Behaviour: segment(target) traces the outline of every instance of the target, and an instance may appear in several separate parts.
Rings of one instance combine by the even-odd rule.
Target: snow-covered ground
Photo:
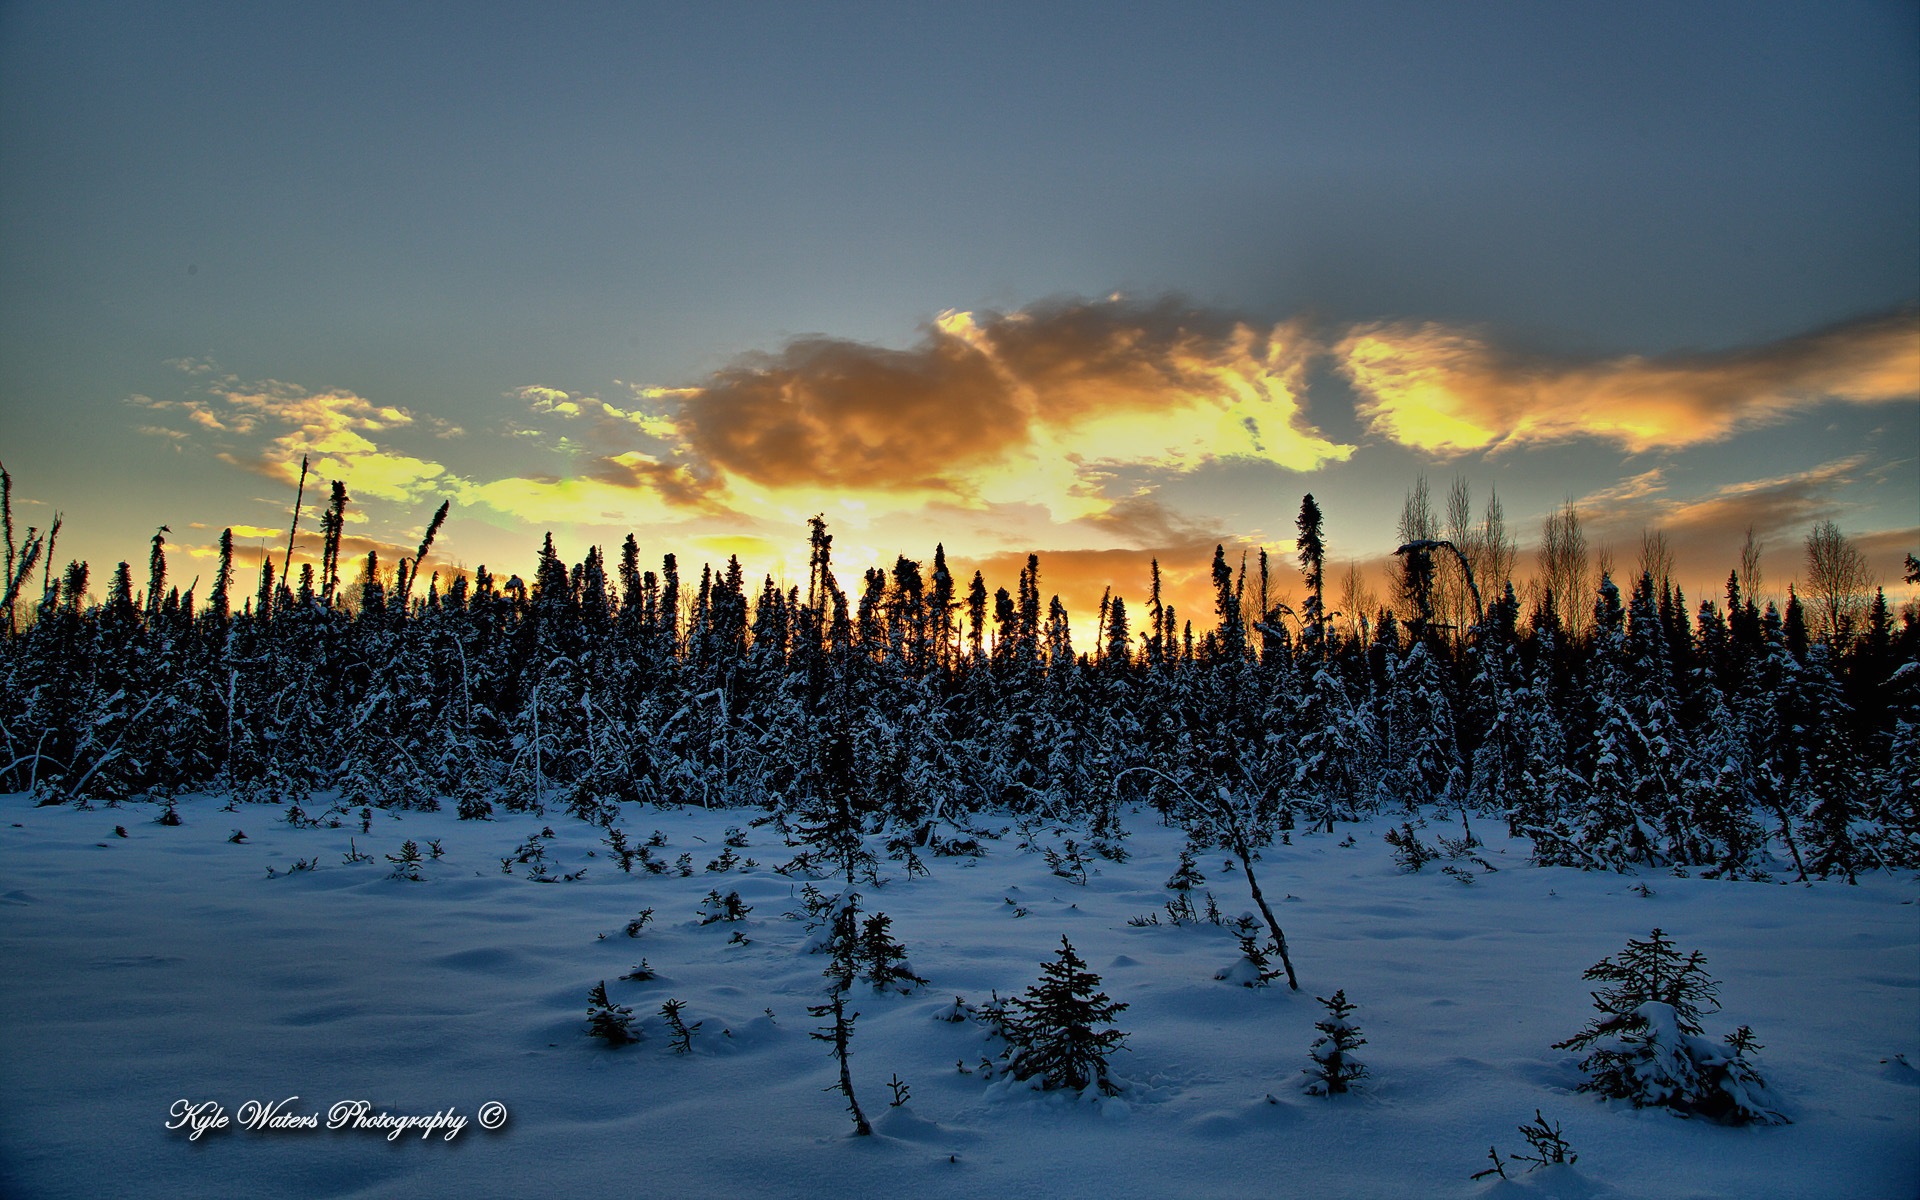
[[[880,1136],[855,1139],[809,1006],[824,1000],[826,956],[806,953],[797,882],[771,870],[793,853],[749,811],[627,809],[617,824],[637,841],[662,830],[667,862],[690,853],[694,875],[622,874],[597,829],[559,813],[463,823],[450,813],[374,813],[372,827],[290,828],[281,809],[184,800],[178,827],[156,824],[157,807],[43,808],[0,797],[0,1194],[15,1196],[1188,1196],[1912,1197],[1919,1193],[1920,886],[1909,876],[1803,886],[1538,869],[1483,821],[1493,874],[1398,873],[1376,822],[1267,849],[1260,880],[1290,940],[1303,990],[1245,988],[1214,978],[1240,958],[1227,928],[1165,924],[1166,883],[1185,839],[1149,812],[1128,814],[1127,862],[1096,860],[1085,886],[1055,876],[1015,829],[976,859],[930,858],[931,876],[909,879],[890,861],[861,907],[886,912],[928,986],[902,996],[856,987],[853,1082]],[[1723,1004],[1709,1035],[1749,1023],[1766,1047],[1757,1060],[1793,1124],[1732,1129],[1582,1094],[1575,1055],[1550,1048],[1593,1016],[1582,970],[1655,927],[1706,956]],[[978,1023],[937,1020],[955,1002],[1021,993],[1065,934],[1125,1010],[1119,1099],[1037,1092],[977,1070],[999,1047]],[[1300,1091],[1322,997],[1341,988],[1356,1005],[1370,1076],[1353,1095],[1322,1100]],[[338,1101],[368,1100],[373,1114],[464,1117],[458,1134],[241,1129],[243,1104],[285,1101],[284,1113],[326,1116]],[[1491,1143],[1510,1155],[1536,1110],[1562,1126],[1578,1164],[1474,1183]],[[584,1034],[588,990],[598,982],[642,1019],[643,1041],[617,1050]],[[500,864],[546,825],[553,875],[587,869],[582,880],[541,884]],[[1199,863],[1229,916],[1251,908],[1243,880],[1216,852]],[[197,1138],[167,1127],[178,1102],[220,1105],[230,1123]],[[700,1025],[690,1054],[675,1054],[658,1010],[671,997]],[[744,828],[756,867],[709,873],[730,825]],[[415,883],[390,877],[406,839],[443,848]],[[752,906],[743,925],[698,923],[710,888]],[[497,1132],[478,1125],[490,1100],[509,1114]],[[1086,832],[1035,830],[1043,846]],[[622,981],[644,957],[657,979]],[[912,1094],[892,1108],[889,1077]],[[375,861],[346,863],[349,841]]]

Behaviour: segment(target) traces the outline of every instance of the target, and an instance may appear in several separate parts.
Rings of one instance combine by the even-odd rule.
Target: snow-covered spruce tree
[[[1889,757],[1877,777],[1877,808],[1886,841],[1882,862],[1894,869],[1909,869],[1920,865],[1920,664],[1903,664],[1887,687],[1902,689],[1895,705]]]
[[[1324,663],[1315,671],[1310,685],[1301,691],[1296,726],[1300,732],[1288,788],[1291,805],[1309,816],[1325,833],[1333,834],[1336,820],[1356,818],[1363,788],[1359,766],[1372,755],[1366,736],[1366,724],[1335,669]]]
[[[1109,1024],[1127,1006],[1099,991],[1100,977],[1089,971],[1065,935],[1054,960],[1042,964],[1042,978],[1021,996],[1009,998],[1003,1029],[1009,1044],[1007,1071],[1017,1079],[1038,1079],[1043,1089],[1098,1087],[1106,1095],[1118,1094],[1119,1089],[1108,1076],[1108,1054],[1121,1047],[1127,1035]]]
[[[1393,663],[1388,683],[1387,710],[1394,764],[1380,780],[1386,797],[1412,814],[1428,804],[1446,808],[1465,799],[1465,780],[1455,731],[1454,712],[1444,670],[1426,644],[1420,642]]]
[[[1315,998],[1328,1009],[1328,1016],[1314,1025],[1322,1033],[1309,1050],[1314,1066],[1302,1070],[1309,1077],[1305,1089],[1309,1095],[1330,1096],[1349,1093],[1352,1084],[1367,1076],[1368,1070],[1351,1052],[1367,1042],[1351,1019],[1356,1006],[1347,1000],[1341,988],[1330,998]]]
[[[637,1042],[639,1038],[632,1028],[634,1018],[630,1007],[613,1004],[607,995],[604,980],[589,991],[588,1036],[602,1038],[611,1046],[615,1047]]]
[[[1787,1121],[1773,1106],[1764,1083],[1747,1055],[1761,1048],[1745,1025],[1719,1045],[1705,1037],[1699,1017],[1718,1008],[1718,984],[1706,974],[1704,956],[1697,950],[1682,956],[1658,927],[1645,940],[1631,939],[1617,958],[1608,957],[1587,970],[1583,977],[1613,985],[1591,993],[1599,1014],[1583,1031],[1554,1046],[1588,1053],[1579,1065],[1590,1077],[1580,1088],[1630,1102],[1636,1107],[1663,1106],[1685,1115],[1698,1115],[1727,1124],[1779,1124]]]
[[[1857,882],[1856,871],[1880,856],[1872,853],[1883,832],[1864,818],[1871,810],[1863,776],[1853,750],[1849,720],[1851,713],[1833,671],[1827,646],[1812,645],[1793,679],[1795,694],[1783,698],[1781,708],[1791,721],[1789,798],[1804,823],[1800,842],[1806,853],[1806,869],[1825,878],[1840,876],[1851,884]]]
[[[1270,941],[1263,945],[1256,935],[1259,927],[1250,915],[1242,915],[1232,927],[1240,946],[1241,958],[1230,966],[1216,973],[1215,978],[1250,988],[1269,986],[1272,981],[1281,977],[1282,972],[1272,967],[1269,955],[1272,945]]]

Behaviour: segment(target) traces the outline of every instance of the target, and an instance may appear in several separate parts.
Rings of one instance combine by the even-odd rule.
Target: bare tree
[[[1474,563],[1474,572],[1484,596],[1497,597],[1511,580],[1517,557],[1517,544],[1507,529],[1504,517],[1504,510],[1496,490],[1491,488],[1477,540],[1479,557]]]
[[[1807,591],[1820,632],[1829,643],[1837,646],[1850,638],[1866,601],[1866,594],[1875,583],[1865,558],[1832,520],[1826,520],[1815,525],[1804,540],[1808,575]]]
[[[1747,601],[1757,604],[1763,580],[1761,561],[1763,546],[1756,538],[1753,525],[1748,525],[1740,554],[1740,586]]]
[[[1464,638],[1473,618],[1468,601],[1462,564],[1447,555],[1436,561],[1436,609],[1451,627],[1456,643]],[[1444,537],[1457,547],[1465,561],[1473,566],[1477,577],[1480,563],[1479,530],[1472,517],[1470,486],[1464,478],[1456,477],[1450,489],[1447,503]]]
[[[1664,529],[1643,529],[1637,574],[1651,577],[1656,597],[1670,586],[1675,563],[1673,551]]]
[[[1541,586],[1550,592],[1554,611],[1569,634],[1577,635],[1585,623],[1583,611],[1587,600],[1589,566],[1586,541],[1574,501],[1568,496],[1562,507],[1550,513],[1543,523],[1539,552]]]
[[[1350,560],[1341,578],[1341,589],[1338,602],[1339,611],[1345,616],[1350,630],[1363,646],[1370,642],[1371,621],[1379,606],[1378,596],[1368,584],[1358,562]]]
[[[1397,525],[1398,545],[1405,545],[1413,542],[1433,540],[1439,537],[1437,520],[1431,502],[1427,480],[1422,474],[1407,496]],[[1393,597],[1395,609],[1402,618],[1410,620],[1416,616],[1419,605],[1418,589],[1425,584],[1419,583],[1403,569],[1393,574]]]

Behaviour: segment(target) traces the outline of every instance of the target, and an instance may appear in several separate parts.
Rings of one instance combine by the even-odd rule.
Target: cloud
[[[180,414],[191,430],[144,425],[141,431],[176,441],[208,439],[218,460],[291,484],[299,477],[301,458],[309,458],[312,476],[349,481],[355,497],[412,503],[459,485],[442,464],[395,451],[382,443],[394,432],[415,425],[414,415],[405,408],[374,403],[354,393],[337,389],[314,391],[277,380],[245,382],[227,374],[178,401],[163,401],[136,394],[127,400],[136,407]],[[198,363],[180,368],[198,377],[210,374],[212,366]]]
[[[1359,415],[1373,430],[1413,448],[1448,454],[1591,437],[1613,442],[1630,451],[1673,449],[1711,442],[1825,402],[1876,404],[1920,397],[1920,313],[1910,310],[1864,319],[1751,348],[1722,352],[1573,362],[1508,355],[1469,333],[1434,324],[1376,324],[1355,328],[1332,351],[1359,395]]]
[[[1310,343],[1291,325],[1261,327],[1169,300],[1150,305],[1113,300],[1060,302],[1009,313],[948,312],[926,327],[918,344],[902,351],[827,337],[798,338],[777,353],[743,356],[698,387],[642,393],[662,408],[686,455],[720,472],[733,492],[777,503],[777,493],[826,489],[888,498],[890,504],[1029,502],[1045,505],[1060,520],[1105,513],[1115,503],[1103,490],[1113,467],[1134,465],[1183,473],[1217,460],[1248,457],[1302,472],[1347,456],[1353,448],[1331,442],[1306,424],[1299,396]]]
[[[1865,453],[1825,463],[1804,471],[1725,484],[1687,499],[1669,495],[1655,470],[1579,499],[1579,512],[1592,515],[1587,534],[1592,547],[1612,546],[1616,577],[1628,575],[1637,567],[1641,531],[1657,529],[1665,534],[1677,561],[1677,575],[1698,598],[1716,598],[1729,570],[1738,567],[1740,549],[1749,528],[1763,549],[1767,578],[1778,583],[1778,599],[1784,596],[1785,583],[1798,575],[1803,537],[1816,522],[1832,518],[1844,522],[1848,506],[1839,493],[1876,470]]]
[[[1760,535],[1791,533],[1797,536],[1814,523],[1835,516],[1842,507],[1833,492],[1855,481],[1865,461],[1865,455],[1856,455],[1793,474],[1725,485],[1700,498],[1665,506],[1662,523],[1677,530],[1711,532],[1725,545],[1737,546],[1749,525]]]

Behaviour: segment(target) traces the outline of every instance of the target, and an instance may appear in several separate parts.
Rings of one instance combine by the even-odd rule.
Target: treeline
[[[569,568],[546,539],[529,585],[479,572],[423,587],[412,577],[446,511],[389,583],[371,561],[355,586],[339,582],[337,487],[319,570],[263,567],[257,589],[234,603],[230,537],[206,602],[167,585],[164,536],[155,536],[143,592],[122,562],[98,605],[86,604],[87,567],[44,572],[31,619],[0,630],[0,789],[83,803],[213,790],[243,802],[457,808],[463,817],[556,806],[602,821],[622,802],[762,806],[797,817],[840,814],[904,847],[940,850],[968,837],[972,813],[995,808],[1110,832],[1116,801],[1219,808],[1251,823],[1254,842],[1383,812],[1500,818],[1545,862],[1611,869],[1682,866],[1727,876],[1853,877],[1863,869],[1920,867],[1920,627],[1910,612],[1897,627],[1882,595],[1846,637],[1812,635],[1799,599],[1760,608],[1730,576],[1726,599],[1694,608],[1648,571],[1622,589],[1602,574],[1569,629],[1564,598],[1477,594],[1469,558],[1450,541],[1420,538],[1401,548],[1403,606],[1363,623],[1335,621],[1324,605],[1318,508],[1302,505],[1300,563],[1308,597],[1298,612],[1269,601],[1267,562],[1252,583],[1215,551],[1213,621],[1202,632],[1161,600],[1157,562],[1138,626],[1122,599],[1103,600],[1097,645],[1076,652],[1061,601],[1042,601],[1040,560],[1030,556],[1013,594],[955,580],[943,555],[865,572],[857,596],[836,584],[826,526],[814,519],[807,587],[749,586],[737,561],[683,580],[673,554],[646,570],[632,536],[611,568],[597,549]],[[1467,579],[1464,623],[1435,614],[1435,580],[1444,566]],[[35,573],[32,535],[17,549],[8,523],[9,601]]]

